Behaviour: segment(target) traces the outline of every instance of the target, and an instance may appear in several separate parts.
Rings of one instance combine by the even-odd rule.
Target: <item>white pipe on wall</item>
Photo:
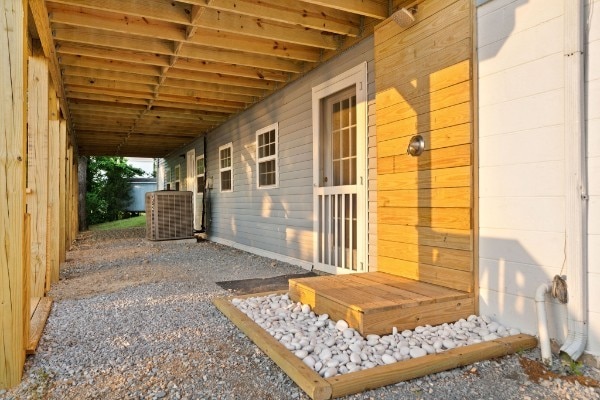
[[[542,361],[545,365],[550,366],[552,365],[552,357],[549,333],[548,330],[548,326],[547,315],[545,305],[545,295],[551,291],[551,285],[547,284],[541,284],[536,291],[535,297],[538,322],[538,333],[540,345]]]
[[[561,350],[575,360],[581,356],[586,347],[587,335],[587,235],[587,206],[586,166],[585,142],[586,144],[585,121],[584,30],[584,0],[564,0],[565,32],[565,57],[564,61],[565,73],[565,168],[566,256],[568,295],[568,336]]]

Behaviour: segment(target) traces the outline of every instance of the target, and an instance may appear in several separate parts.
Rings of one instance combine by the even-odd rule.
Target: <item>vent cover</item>
[[[190,191],[157,191],[146,193],[145,201],[146,215],[146,238],[150,240],[167,240],[176,239],[193,238],[193,210],[192,199],[193,193]]]

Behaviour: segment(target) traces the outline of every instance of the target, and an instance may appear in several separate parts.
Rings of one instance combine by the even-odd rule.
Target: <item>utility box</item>
[[[156,178],[129,178],[130,188],[130,194],[131,200],[127,207],[125,211],[136,213],[143,212],[145,211],[145,197],[146,193],[158,190],[157,189],[157,183]]]
[[[192,199],[193,193],[190,191],[156,191],[146,193],[145,201],[146,219],[146,239],[155,241],[193,238],[193,206]]]

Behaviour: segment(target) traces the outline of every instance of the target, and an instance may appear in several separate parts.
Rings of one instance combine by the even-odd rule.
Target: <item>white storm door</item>
[[[196,164],[195,149],[190,149],[186,154],[186,190],[192,191],[193,195],[192,198],[193,202],[193,206],[192,210],[194,210],[193,225],[193,229],[198,229],[195,222],[196,218],[195,218],[197,185],[196,180]]]
[[[314,215],[313,240],[314,267],[320,270],[337,274],[345,273],[364,272],[368,269],[366,259],[366,135],[367,131],[366,114],[366,64],[357,67],[340,76],[313,89],[313,146],[314,168],[313,193]]]

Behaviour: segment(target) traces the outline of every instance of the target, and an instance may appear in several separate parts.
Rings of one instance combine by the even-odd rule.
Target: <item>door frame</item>
[[[197,191],[196,184],[196,160],[195,149],[191,149],[186,152],[186,190],[192,191],[193,211],[193,229],[197,229],[196,222],[196,195]]]
[[[318,269],[322,269],[326,272],[341,274],[340,273],[368,272],[368,256],[367,252],[368,244],[368,171],[367,167],[368,125],[367,63],[364,62],[312,88],[312,116],[313,138],[313,266]],[[355,271],[338,268],[329,269],[318,263],[319,211],[319,207],[316,189],[320,187],[320,160],[321,142],[320,137],[322,118],[321,114],[322,100],[351,86],[356,87],[357,149],[356,166],[357,172],[357,270]]]

